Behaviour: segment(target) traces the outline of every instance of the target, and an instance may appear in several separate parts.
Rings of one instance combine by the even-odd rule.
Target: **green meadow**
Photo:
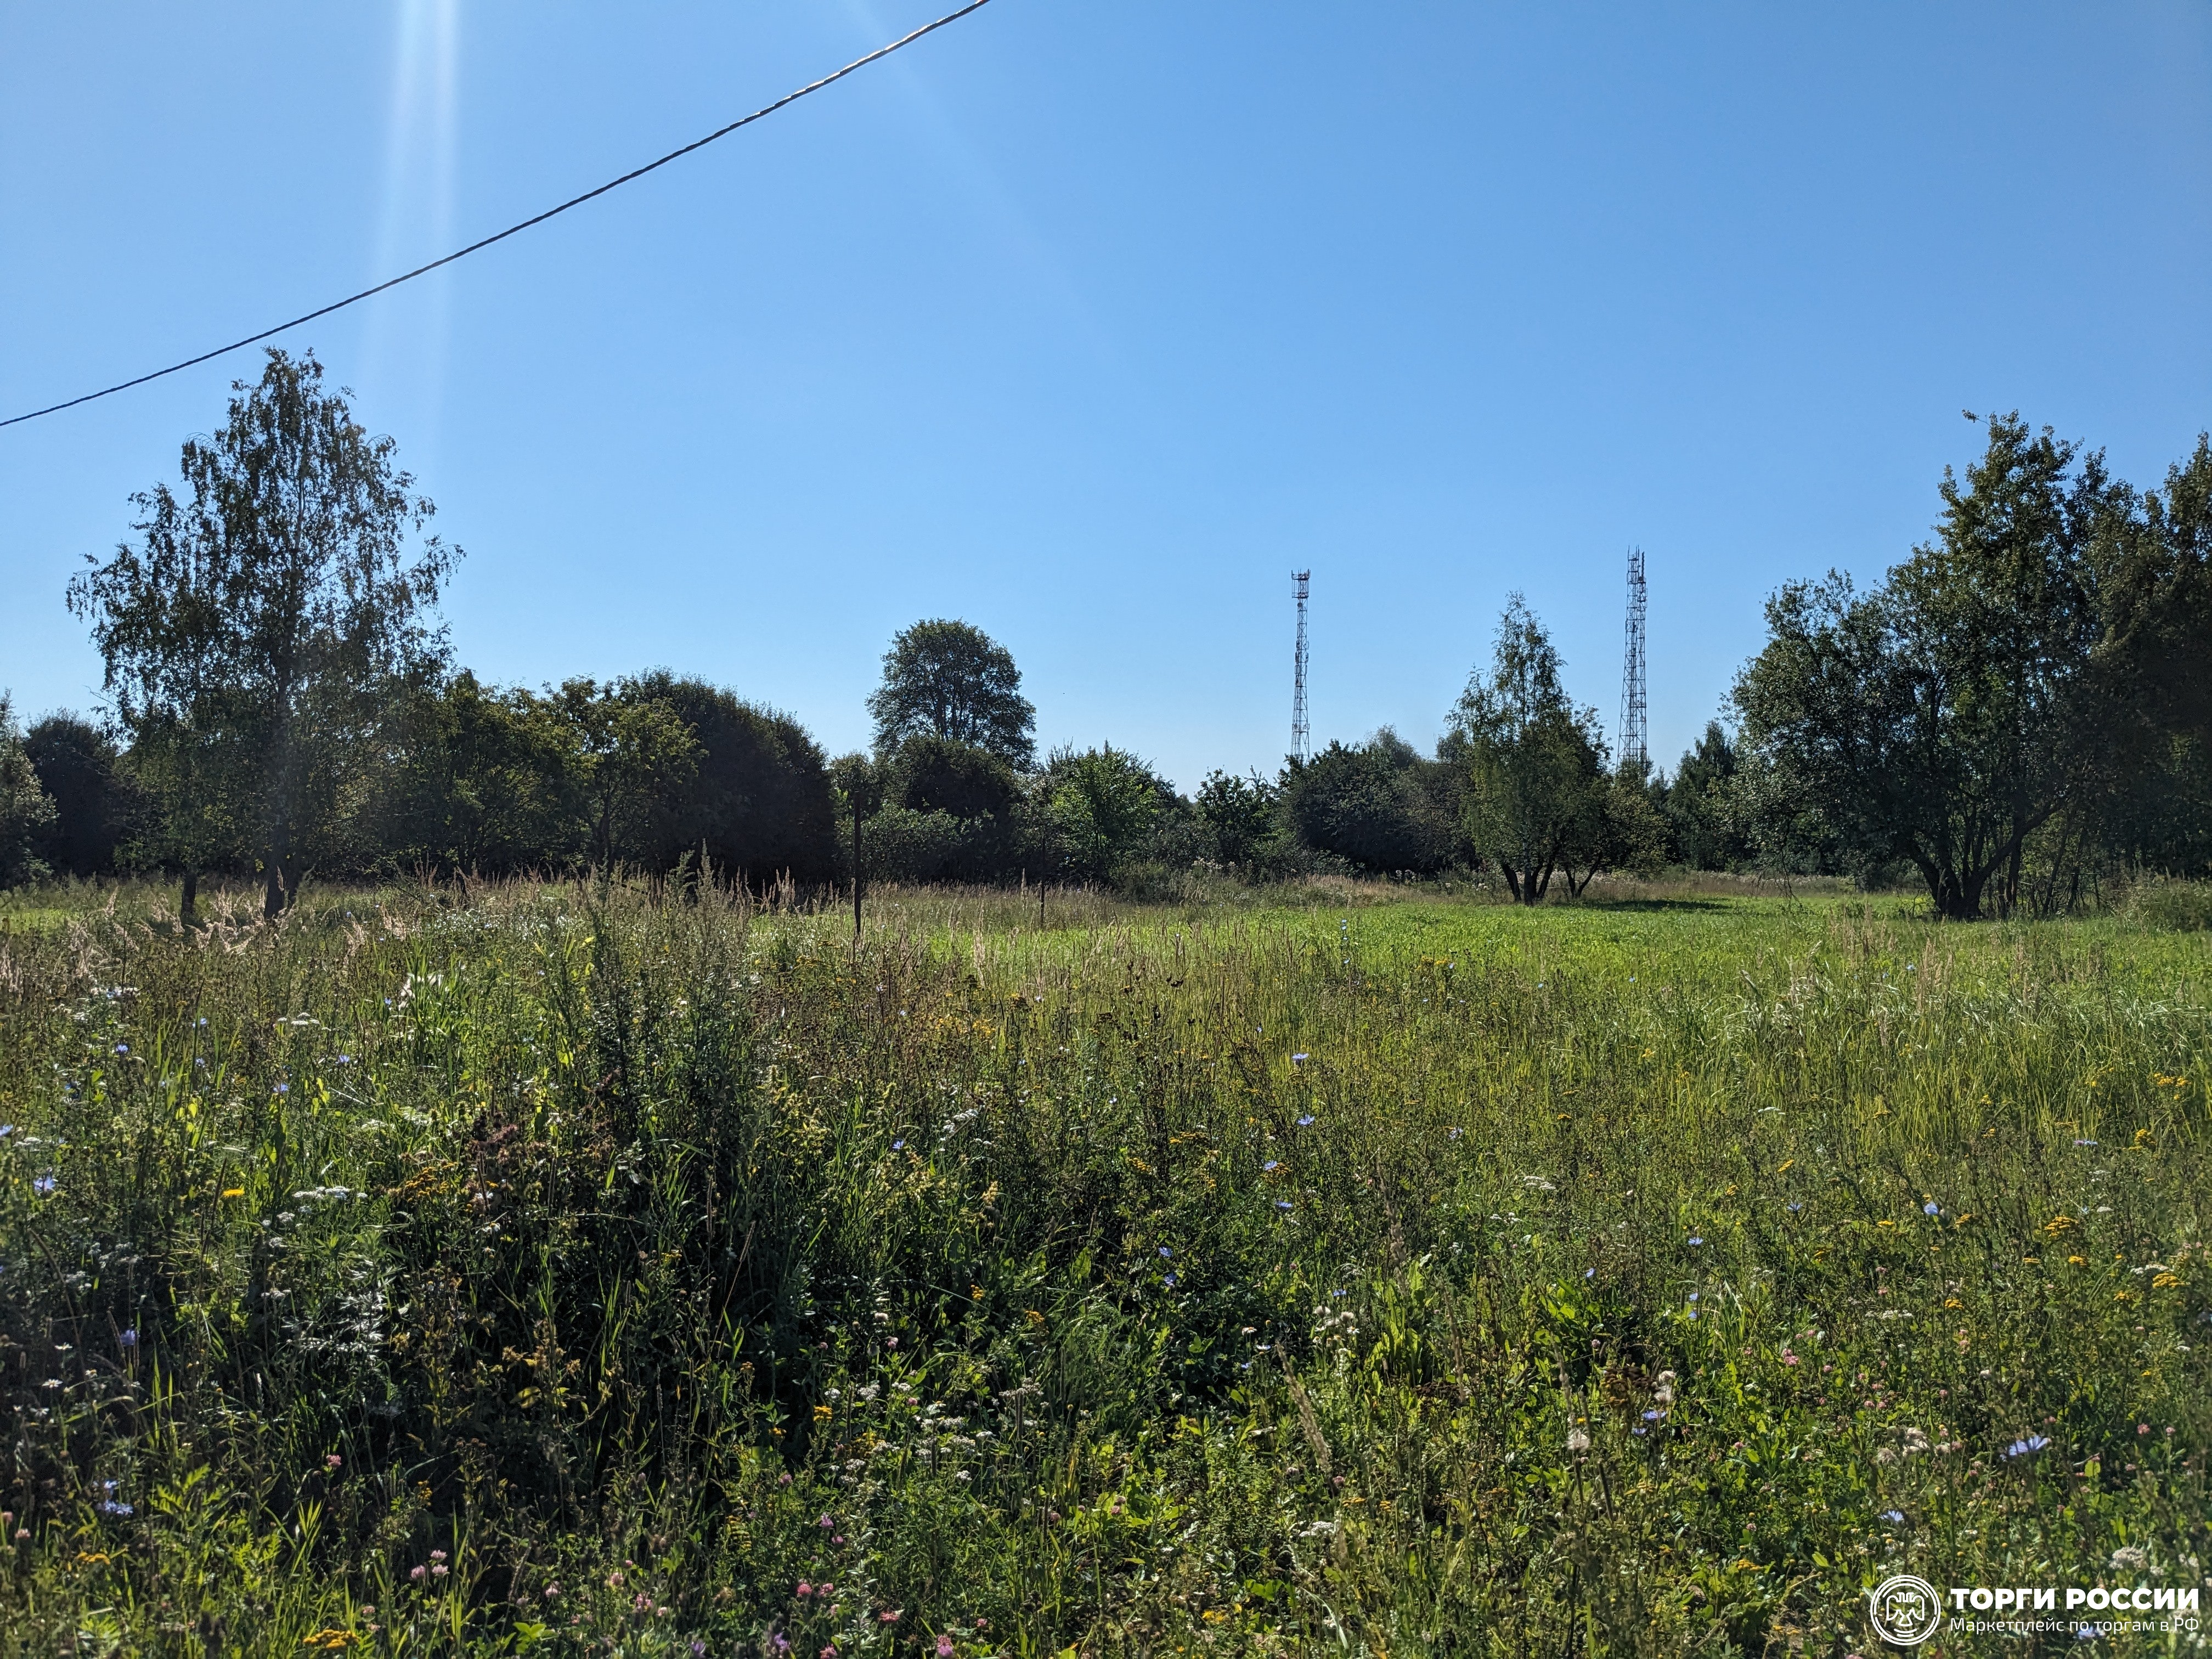
[[[1662,890],[1529,910],[1425,890],[1341,883],[1180,905],[977,890],[884,894],[856,946],[849,912],[577,886],[313,894],[274,925],[219,900],[193,935],[144,895],[33,894],[0,923],[0,1375],[9,1413],[0,1654],[1036,1656],[1870,1654],[1866,1590],[1896,1571],[1947,1586],[2206,1583],[2212,936],[2120,920],[1939,927],[1894,899]],[[2077,1642],[1943,1636],[1923,1653],[2075,1651]],[[2113,1637],[2100,1651],[2170,1651],[2165,1636]]]

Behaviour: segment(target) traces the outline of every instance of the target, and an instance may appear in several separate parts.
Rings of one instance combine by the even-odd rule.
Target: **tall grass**
[[[1425,1653],[1861,1651],[1865,1587],[1898,1569],[1945,1584],[2201,1581],[2206,1515],[2206,940],[2095,925],[1935,930],[1862,906],[1730,901],[1534,913],[1423,901],[1357,908],[1150,909],[1088,895],[1038,929],[1021,894],[886,893],[856,949],[848,912],[511,888],[465,907],[338,895],[270,928],[236,916],[192,938],[100,910],[0,936],[0,1375],[11,1418],[0,1653]]]

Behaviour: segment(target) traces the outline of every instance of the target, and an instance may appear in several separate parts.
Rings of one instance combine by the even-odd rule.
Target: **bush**
[[[2191,932],[2212,930],[2212,882],[2154,880],[2138,885],[2122,906],[2124,914],[2143,926],[2163,931]]]
[[[1291,767],[1283,786],[1289,817],[1307,844],[1373,872],[1432,873],[1453,862],[1456,839],[1450,815],[1440,799],[1449,786],[1443,764],[1421,760],[1407,744],[1386,729],[1366,744],[1352,748],[1334,742],[1310,761]]]

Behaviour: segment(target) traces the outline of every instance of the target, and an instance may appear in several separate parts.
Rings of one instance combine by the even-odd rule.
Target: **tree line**
[[[188,921],[204,876],[252,877],[273,917],[309,879],[430,872],[441,878],[625,868],[658,878],[832,884],[860,874],[911,881],[1097,881],[1140,888],[1200,865],[1260,881],[1321,871],[1484,874],[1526,905],[1579,893],[1605,871],[1781,870],[1919,883],[1944,916],[2063,912],[2115,871],[2203,874],[2212,863],[2212,450],[2205,440],[2152,491],[2111,477],[2101,458],[2008,415],[1988,419],[1986,451],[1961,480],[1945,472],[1936,534],[1864,592],[1841,574],[1785,585],[1767,604],[1768,642],[1739,674],[1724,711],[1668,775],[1617,763],[1593,708],[1571,698],[1556,647],[1516,594],[1431,754],[1386,731],[1243,777],[1216,770],[1188,796],[1116,746],[1036,753],[1034,712],[1011,653],[964,621],[924,620],[895,638],[872,698],[872,748],[832,760],[788,714],[668,671],[532,689],[488,685],[454,664],[436,604],[461,555],[426,532],[435,510],[313,358],[272,350],[259,381],[237,385],[222,430],[184,445],[179,481],[137,495],[131,537],[79,573],[68,594],[106,664],[103,718],[54,714],[21,732],[0,698],[0,883],[143,870],[178,878]]]

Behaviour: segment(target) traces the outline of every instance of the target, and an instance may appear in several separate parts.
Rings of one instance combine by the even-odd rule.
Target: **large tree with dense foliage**
[[[56,811],[42,839],[40,855],[56,871],[82,878],[109,873],[117,867],[118,852],[142,823],[141,790],[111,735],[91,721],[65,712],[41,717],[26,733],[22,746]]]
[[[492,688],[465,669],[432,686],[417,688],[404,709],[398,749],[404,757],[382,791],[375,818],[382,857],[403,869],[422,866],[465,876],[567,869],[584,857],[588,838],[586,779],[578,731],[556,700],[518,688]]]
[[[1441,769],[1385,727],[1367,742],[1355,746],[1334,742],[1309,760],[1293,763],[1285,773],[1281,790],[1290,818],[1306,844],[1376,872],[1431,872],[1450,863],[1455,851],[1455,829]]]
[[[602,684],[581,676],[563,683],[550,702],[567,729],[586,809],[590,855],[594,867],[605,873],[647,835],[656,814],[692,785],[697,775],[700,751],[694,728],[670,703],[619,682]]]
[[[2201,434],[2189,459],[2170,469],[2163,489],[2145,493],[2141,510],[2112,540],[2119,550],[2106,562],[2102,598],[2106,629],[2096,654],[2107,720],[2103,735],[2111,761],[2096,811],[2096,828],[2104,844],[2132,864],[2193,875],[2212,868],[2212,438]]]
[[[1087,878],[1109,879],[1146,852],[1158,816],[1175,801],[1174,792],[1134,755],[1108,744],[1084,752],[1064,749],[1051,756],[1036,792],[1046,823],[1057,843],[1066,872]]]
[[[714,872],[763,883],[786,875],[809,883],[830,878],[836,867],[835,809],[828,767],[820,748],[793,718],[747,702],[702,679],[654,671],[623,683],[620,696],[631,706],[654,706],[689,732],[692,763],[672,766],[646,802],[626,855],[657,872],[670,870],[686,854],[696,856]]]
[[[963,620],[933,619],[917,623],[897,635],[884,657],[883,682],[868,700],[878,754],[887,757],[911,736],[924,735],[987,750],[1016,768],[1027,768],[1034,757],[1035,708],[1020,692],[1020,674],[1010,653]]]
[[[333,806],[379,758],[374,740],[398,685],[428,676],[443,659],[443,635],[428,625],[441,586],[459,554],[431,537],[410,553],[409,539],[434,512],[396,462],[392,440],[370,436],[354,419],[344,392],[325,392],[319,363],[273,349],[258,384],[238,383],[222,428],[183,446],[181,495],[163,483],[132,499],[143,515],[110,560],[79,574],[69,590],[72,610],[90,620],[117,715],[133,735],[165,755],[154,771],[170,783],[176,817],[224,817],[246,833],[264,872],[265,914],[274,917],[297,891],[305,854],[330,826]],[[187,834],[177,847],[190,878],[208,851],[206,837]]]
[[[1823,838],[1859,865],[1906,860],[1920,872],[1939,914],[1960,920],[2016,902],[2027,840],[2061,811],[2087,799],[2109,763],[2107,691],[2091,664],[2100,637],[2100,556],[2130,517],[2130,498],[2093,456],[2012,416],[1990,417],[1987,450],[1960,482],[1946,469],[1938,533],[1868,593],[1841,575],[1785,586],[1767,605],[1770,641],[1739,678],[1734,695],[1746,748],[1764,774],[1753,793],[1769,805],[1769,844]]]
[[[1685,752],[1663,793],[1663,811],[1676,858],[1692,869],[1713,871],[1735,869],[1750,857],[1751,848],[1741,829],[1734,789],[1738,764],[1735,747],[1721,722],[1711,720],[1695,747]]]
[[[1455,749],[1465,770],[1462,828],[1477,855],[1498,866],[1516,902],[1532,906],[1544,899],[1554,872],[1571,860],[1587,867],[1598,862],[1594,851],[1605,835],[1607,778],[1604,750],[1595,709],[1573,706],[1563,688],[1560,657],[1538,620],[1516,592],[1500,618],[1489,676],[1473,678],[1454,711]]]
[[[8,696],[0,692],[0,888],[15,885],[47,873],[47,865],[39,855],[41,842],[55,817],[55,805],[46,793],[24,748]]]

